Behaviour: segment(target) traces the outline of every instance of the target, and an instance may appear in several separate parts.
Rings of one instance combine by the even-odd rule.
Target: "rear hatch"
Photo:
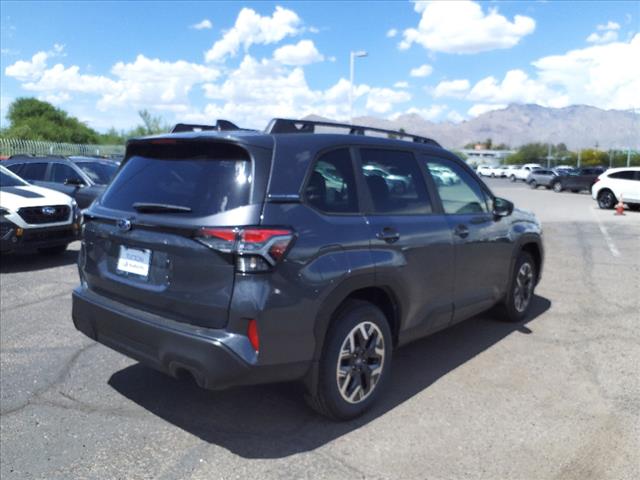
[[[218,139],[192,140],[162,138],[129,144],[126,157],[119,172],[100,200],[85,212],[84,240],[80,258],[81,275],[88,288],[122,303],[180,321],[211,328],[220,328],[226,326],[229,305],[234,285],[234,263],[231,255],[210,248],[197,237],[202,228],[259,225],[272,150],[266,148],[240,145]]]

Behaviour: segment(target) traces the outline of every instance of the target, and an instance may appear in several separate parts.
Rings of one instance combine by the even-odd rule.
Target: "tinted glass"
[[[432,212],[431,206],[424,181],[423,175],[416,160],[411,153],[385,150],[369,149],[361,149],[362,171],[372,199],[375,211],[379,213],[407,215],[412,214],[427,214]]]
[[[621,171],[613,173],[608,177],[612,178],[619,179],[633,180],[634,178],[634,173],[631,169],[627,171]]]
[[[427,158],[426,160],[428,168],[437,186],[438,192],[443,205],[444,212],[448,214],[464,214],[483,213],[489,211],[486,196],[478,182],[462,167],[454,162],[443,159]]]
[[[20,176],[25,179],[31,181],[41,181],[45,180],[45,175],[47,167],[47,163],[36,163],[31,162],[23,164],[23,165],[19,172]],[[11,168],[12,171],[16,172],[18,171]]]
[[[120,210],[131,211],[133,203],[161,204],[188,208],[192,210],[179,215],[205,216],[223,212],[249,204],[251,187],[253,181],[251,163],[246,152],[238,146],[226,145],[213,147],[209,144],[201,147],[164,146],[150,147],[143,151],[154,156],[135,155],[128,159],[117,176],[106,191],[101,202],[104,206]]]
[[[63,183],[68,180],[82,181],[84,184],[84,181],[78,173],[71,167],[65,164],[55,163],[52,166],[51,181],[55,183]]]
[[[16,176],[9,173],[6,170],[0,169],[0,187],[7,187],[24,186],[29,185]]]
[[[305,198],[308,203],[319,210],[330,213],[352,213],[358,211],[356,194],[355,179],[349,149],[341,149],[332,151],[322,155],[315,164],[305,191]]]
[[[115,174],[117,169],[117,165],[111,162],[79,162],[76,164],[95,184],[104,185],[109,183]]]

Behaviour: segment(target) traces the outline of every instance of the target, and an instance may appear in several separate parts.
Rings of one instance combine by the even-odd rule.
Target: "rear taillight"
[[[209,247],[220,252],[234,254],[237,271],[242,273],[261,272],[268,271],[284,258],[290,246],[294,236],[292,231],[288,229],[274,228],[252,227],[248,228],[202,228],[195,237]]]
[[[254,350],[257,352],[259,351],[259,338],[257,326],[257,321],[254,319],[250,319],[248,325],[247,332],[247,336]]]
[[[594,184],[600,181],[601,180],[600,177],[598,177],[594,180]]]

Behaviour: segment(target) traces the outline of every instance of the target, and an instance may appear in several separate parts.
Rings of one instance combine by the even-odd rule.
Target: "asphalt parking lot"
[[[395,352],[391,389],[373,411],[354,422],[338,424],[320,418],[306,407],[298,385],[287,384],[209,392],[150,370],[84,337],[72,326],[70,292],[77,282],[75,259],[77,244],[59,258],[45,258],[34,255],[2,258],[0,269],[0,454],[2,479],[247,478],[584,479],[640,479],[640,212],[627,211],[625,217],[599,210],[589,194],[555,193],[493,178],[487,181],[496,193],[515,202],[518,207],[534,211],[543,222],[547,259],[531,317],[522,324],[504,324],[484,314]]]

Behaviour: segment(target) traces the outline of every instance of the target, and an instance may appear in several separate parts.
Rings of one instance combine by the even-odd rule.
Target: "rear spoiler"
[[[249,129],[242,128],[227,120],[222,119],[218,119],[214,125],[195,124],[177,123],[172,129],[170,133],[190,132],[209,131],[252,131]]]

